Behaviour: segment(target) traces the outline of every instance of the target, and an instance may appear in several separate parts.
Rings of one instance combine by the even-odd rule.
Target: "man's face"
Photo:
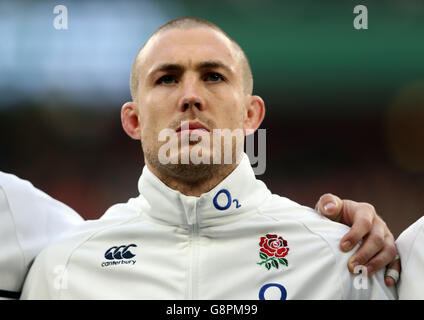
[[[211,142],[213,129],[244,129],[243,123],[245,116],[245,107],[247,95],[244,90],[240,54],[225,36],[209,28],[196,27],[187,29],[171,29],[158,34],[144,47],[138,61],[138,77],[139,81],[136,104],[139,111],[140,132],[143,150],[148,161],[157,159],[160,147],[166,142],[158,141],[158,136],[162,129],[170,128],[178,132],[182,121],[190,121],[190,124],[204,126],[209,132],[200,132],[199,135],[209,135]],[[188,150],[179,149],[179,152],[189,152],[195,143],[191,143]],[[207,150],[212,153],[212,142]],[[203,147],[202,152],[207,152]]]

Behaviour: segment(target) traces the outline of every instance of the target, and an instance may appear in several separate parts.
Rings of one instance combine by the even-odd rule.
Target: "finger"
[[[374,236],[380,238],[381,243],[384,239],[385,232],[384,225],[378,221],[374,224],[374,219],[375,215],[370,211],[368,207],[360,207],[358,210],[356,207],[356,213],[353,217],[351,223],[352,226],[349,232],[345,234],[341,240],[341,249],[346,252],[350,250],[356,246],[362,238],[369,234],[374,233],[373,237]]]
[[[393,241],[388,237],[385,239],[385,243],[383,249],[377,254],[366,264],[368,275],[372,275],[381,270],[381,269],[385,269],[386,266],[394,260],[397,254],[397,251]]]
[[[338,197],[332,194],[328,193],[321,196],[315,207],[318,212],[330,219],[334,221],[340,222],[338,219],[342,216],[343,210],[343,201]]]
[[[391,270],[395,270],[400,273],[401,271],[401,264],[400,259],[396,259],[388,266],[388,270],[393,269]],[[390,276],[385,275],[385,282],[388,287],[395,285],[397,281],[396,280]]]
[[[354,267],[357,265],[366,265],[371,259],[373,257],[382,250],[385,244],[385,239],[381,235],[381,230],[378,230],[378,228],[381,228],[381,224],[380,226],[375,226],[369,235],[365,237],[365,238],[360,247],[352,256],[349,261],[349,270],[353,271]]]

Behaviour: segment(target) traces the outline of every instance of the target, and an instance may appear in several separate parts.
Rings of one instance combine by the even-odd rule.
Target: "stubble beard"
[[[233,161],[229,164],[213,162],[213,152],[221,152],[221,159],[224,159],[224,149],[218,150],[210,150],[210,159],[209,163],[200,163],[198,164],[192,163],[190,158],[189,163],[182,163],[181,158],[181,153],[179,153],[177,164],[169,163],[165,164],[159,161],[159,153],[160,145],[156,144],[151,144],[149,146],[142,144],[145,160],[150,168],[165,184],[174,189],[186,188],[191,189],[199,189],[205,192],[210,190],[230,173],[232,172],[237,165],[236,148],[233,144],[231,149]],[[198,142],[195,142],[190,145],[196,144]]]

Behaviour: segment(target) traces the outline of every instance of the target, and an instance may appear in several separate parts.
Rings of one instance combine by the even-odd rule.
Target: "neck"
[[[185,195],[190,196],[200,197],[203,193],[207,193],[223,180],[237,167],[237,163],[232,164],[214,165],[208,165],[205,167],[201,167],[194,165],[187,166],[186,168],[182,168],[182,165],[170,166],[162,166],[158,167],[152,166],[145,158],[145,162],[150,171],[154,174],[166,185],[170,188],[178,191]]]

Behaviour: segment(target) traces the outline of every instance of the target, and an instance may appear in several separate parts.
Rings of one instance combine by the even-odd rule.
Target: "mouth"
[[[209,133],[210,131],[208,128],[199,122],[197,121],[188,121],[190,122],[185,121],[187,122],[182,122],[182,125],[176,129],[177,134],[181,134],[182,132],[190,134],[195,133],[200,134],[205,133]]]

